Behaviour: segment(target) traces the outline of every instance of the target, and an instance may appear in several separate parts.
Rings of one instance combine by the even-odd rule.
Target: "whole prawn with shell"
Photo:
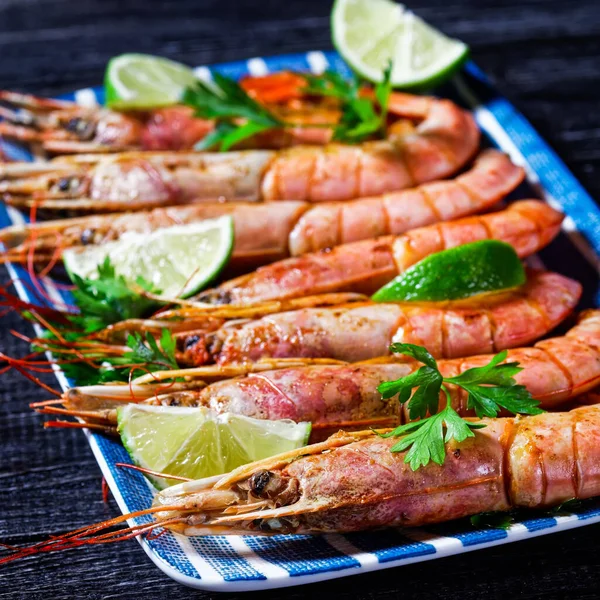
[[[88,212],[106,212],[118,210],[133,210],[201,200],[269,201],[280,200],[299,200],[308,202],[341,201],[391,192],[450,176],[459,171],[476,154],[479,143],[479,130],[472,116],[450,101],[402,94],[392,97],[389,108],[394,113],[394,107],[422,121],[414,127],[401,120],[391,125],[384,140],[367,141],[357,145],[330,143],[323,146],[301,146],[277,151],[251,150],[226,153],[204,153],[128,152],[107,156],[88,154],[70,157],[60,157],[47,163],[17,163],[4,165],[0,173],[0,190],[6,203],[23,209],[35,205],[48,210],[74,210]]]
[[[193,101],[188,105],[177,105],[150,110],[120,112],[99,107],[86,107],[62,100],[46,99],[24,94],[0,90],[0,134],[6,139],[41,146],[44,151],[53,154],[118,152],[128,150],[189,150],[214,130],[215,120]],[[345,96],[361,95],[363,99],[374,98],[373,90],[330,74],[317,76],[283,71],[259,77],[251,76],[242,78],[238,84],[218,74],[216,83],[234,87],[237,104],[245,94],[246,113],[264,108],[279,126],[253,135],[242,145],[257,148],[280,148],[300,144],[326,144],[332,140],[335,128],[343,118]],[[391,92],[383,109],[388,117],[386,124],[392,135],[406,134],[419,123],[436,117],[430,115],[433,102],[444,102],[398,92]],[[226,92],[216,97],[222,107],[227,103]],[[214,88],[198,84],[210,95]],[[342,94],[331,94],[335,89]],[[329,93],[321,94],[328,87]],[[202,116],[195,115],[199,109]]]
[[[339,245],[331,250],[310,253],[276,262],[258,269],[252,273],[225,282],[216,288],[200,293],[194,300],[217,305],[247,305],[266,301],[296,298],[309,295],[343,292],[371,294],[398,275],[430,254],[478,240],[495,239],[507,242],[513,246],[520,257],[526,257],[546,246],[559,232],[563,215],[543,202],[535,200],[523,200],[511,204],[504,210],[479,216],[473,216],[414,229],[397,236],[387,236]]]
[[[228,474],[179,484],[159,492],[150,508],[77,530],[28,547],[10,549],[10,554],[0,559],[0,564],[35,554],[63,550],[88,544],[114,543],[147,533],[162,527],[187,536],[243,534],[250,535],[343,533],[386,527],[410,527],[436,523],[484,512],[503,511],[519,507],[531,509],[547,508],[572,499],[585,499],[600,495],[600,405],[589,405],[568,412],[548,413],[518,418],[483,419],[473,422],[474,435],[461,442],[451,441],[445,445],[446,458],[443,464],[430,463],[414,472],[405,460],[406,452],[391,452],[395,439],[381,437],[371,430],[351,433],[341,432],[322,442],[240,467]],[[154,520],[115,530],[114,526],[144,515],[152,515]]]
[[[383,439],[371,431],[338,434],[321,443],[244,466],[222,477],[178,484],[157,494],[154,503],[156,522],[184,535],[341,533],[393,526],[417,526],[441,522],[483,512],[504,511],[517,507],[532,508],[550,507],[571,499],[584,499],[600,495],[600,477],[597,467],[600,461],[600,407],[595,404],[563,413],[548,413],[520,418],[483,419],[472,437],[459,443],[452,441],[447,444],[444,465],[431,463],[414,472],[405,461],[405,452],[390,452],[397,439]]]
[[[183,206],[162,207],[134,213],[82,216],[68,219],[13,226],[0,230],[0,242],[7,248],[0,260],[19,262],[32,259],[38,262],[48,262],[58,249],[79,248],[118,239],[127,232],[146,233],[177,224],[186,224],[230,214],[234,220],[235,244],[230,264],[232,270],[254,267],[285,258],[383,235],[399,235],[411,229],[458,218],[486,210],[515,189],[524,178],[524,170],[513,164],[507,156],[495,150],[488,150],[481,153],[470,169],[453,180],[428,183],[415,188],[346,202],[324,202],[317,205],[300,201],[281,201],[269,203],[196,203]]]
[[[382,400],[378,385],[413,374],[419,367],[415,360],[393,356],[350,364],[340,364],[338,360],[324,365],[314,360],[263,360],[252,364],[211,366],[180,370],[175,375],[184,380],[168,385],[163,383],[174,376],[173,372],[165,371],[142,377],[130,385],[112,384],[78,387],[67,390],[60,399],[34,405],[41,413],[82,418],[85,424],[109,433],[115,433],[117,407],[129,402],[169,406],[206,407],[218,412],[231,412],[259,419],[309,421],[313,424],[313,439],[319,439],[342,428],[353,429],[394,426],[409,419],[408,411],[394,402]],[[516,384],[524,386],[543,409],[553,410],[563,407],[600,384],[600,310],[584,311],[576,325],[563,336],[542,340],[533,346],[509,350],[505,361],[518,363],[522,370],[515,375]],[[449,378],[489,363],[493,355],[485,354],[466,358],[445,359],[438,361],[440,372]],[[449,385],[449,395],[452,406],[460,416],[472,416],[464,390]],[[446,396],[440,395],[440,408],[446,404]]]
[[[251,280],[267,271],[268,295],[237,304],[212,306],[191,301],[181,301],[182,307],[160,311],[150,318],[121,321],[91,335],[82,343],[68,343],[68,352],[92,353],[97,359],[107,354],[118,356],[128,349],[121,345],[133,331],[156,335],[167,329],[180,343],[179,364],[198,365],[214,362],[221,364],[242,363],[267,358],[323,358],[352,361],[363,360],[385,354],[390,343],[403,341],[424,345],[437,357],[457,357],[526,344],[542,336],[563,320],[577,304],[582,289],[578,283],[553,273],[531,272],[529,282],[520,289],[458,305],[442,306],[367,302],[357,291],[372,291],[432,252],[479,239],[496,238],[512,244],[520,256],[525,257],[545,246],[558,232],[562,216],[547,205],[536,201],[522,201],[514,204],[504,211],[425,227],[400,236],[343,245],[331,252],[306,257],[310,270],[290,269],[294,278],[287,290],[268,274],[270,270],[281,273],[281,282],[288,284],[287,260],[263,268],[246,277]],[[209,298],[232,288],[235,280],[202,295]],[[60,352],[60,340],[52,341],[51,349],[44,340],[36,340],[38,345]],[[331,277],[328,268],[336,269],[338,279]],[[394,248],[395,256],[388,254],[388,248]],[[322,289],[320,280],[330,287]]]
[[[40,147],[49,154],[109,153],[130,150],[178,151],[191,149],[214,129],[213,120],[197,117],[192,107],[181,105],[138,111],[118,111],[96,106],[82,106],[70,101],[49,99],[3,90],[0,94],[0,133],[5,139]],[[308,124],[312,121],[330,123],[336,118],[336,112],[314,102],[309,106],[302,99],[303,78],[287,71],[262,77],[246,77],[241,81],[242,88],[255,99],[278,111],[292,112],[294,120],[300,120]],[[299,129],[294,132],[283,132],[259,137],[257,147],[282,147],[302,142],[313,143],[323,139],[324,130]]]
[[[273,312],[264,307],[265,316],[254,319],[220,319],[217,314],[203,314],[203,308],[168,309],[147,320],[142,319],[119,322],[92,336],[101,343],[103,349],[117,352],[125,337],[134,331],[159,335],[166,328],[179,343],[178,363],[184,365],[197,366],[214,363],[221,365],[245,364],[262,360],[320,358],[354,362],[388,355],[390,344],[399,342],[412,343],[425,347],[436,357],[451,358],[504,349],[529,343],[549,332],[567,317],[578,303],[582,289],[578,282],[552,272],[528,271],[528,282],[521,288],[456,303],[437,304],[425,303],[375,303],[355,298],[352,302],[336,304],[337,299],[343,300],[345,296],[332,294],[301,299],[303,303],[319,302],[323,305],[276,311],[287,304],[273,306]],[[291,307],[302,303],[289,302],[286,306]],[[328,299],[333,306],[324,306]],[[92,345],[90,351],[97,352]]]

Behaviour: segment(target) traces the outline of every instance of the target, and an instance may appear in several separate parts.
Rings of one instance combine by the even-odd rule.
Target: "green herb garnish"
[[[470,521],[473,526],[479,528],[493,528],[507,530],[512,524],[526,519],[547,517],[568,516],[584,507],[584,501],[575,498],[571,498],[554,507],[539,509],[516,508],[505,512],[501,511],[487,512],[479,513],[470,517]]]
[[[408,403],[409,416],[412,421],[393,430],[381,437],[402,437],[391,449],[392,453],[409,449],[404,459],[414,471],[432,461],[440,465],[444,463],[446,452],[445,444],[453,439],[459,442],[474,436],[474,430],[484,428],[485,424],[465,420],[452,408],[450,395],[445,384],[451,384],[468,391],[467,408],[475,411],[477,417],[496,417],[500,410],[504,409],[514,414],[540,414],[539,402],[535,400],[524,386],[515,384],[514,376],[523,369],[516,362],[502,363],[507,357],[507,351],[499,352],[486,366],[473,368],[453,377],[443,377],[434,358],[425,348],[411,344],[396,343],[389,348],[392,352],[407,355],[424,364],[417,371],[397,380],[380,384],[378,390],[386,400],[397,395],[401,404]],[[447,404],[439,413],[440,391],[445,393]]]
[[[480,529],[487,528],[508,530],[515,521],[514,515],[510,512],[495,511],[493,512],[485,512],[479,513],[470,517],[470,522],[472,526]]]
[[[163,329],[159,341],[148,331],[144,336],[136,332],[127,336],[126,345],[129,349],[117,355],[107,353],[104,343],[92,337],[88,341],[84,338],[118,322],[143,317],[162,304],[150,295],[161,292],[140,277],[133,286],[117,273],[107,257],[98,268],[98,277],[94,279],[82,278],[76,275],[71,276],[76,286],[72,293],[81,312],[77,313],[56,312],[55,318],[48,316],[41,324],[49,327],[40,340],[33,344],[33,351],[50,351],[57,359],[62,371],[81,386],[114,381],[125,381],[151,371],[174,369],[178,368],[175,355],[176,343],[169,330]],[[28,311],[29,319],[39,322],[34,311]]]
[[[68,362],[59,366],[67,377],[75,381],[80,386],[129,380],[153,371],[179,369],[175,354],[176,342],[169,330],[163,328],[159,345],[154,337],[148,331],[144,338],[137,332],[128,336],[126,344],[129,349],[119,356],[100,356],[96,355],[101,364],[95,366],[87,362]],[[95,358],[92,345],[82,353],[92,362]],[[49,348],[55,355],[60,356],[61,352],[61,347]]]
[[[385,129],[389,99],[391,92],[391,65],[385,70],[383,81],[377,84],[374,89],[375,100],[360,94],[361,82],[355,77],[349,80],[344,78],[336,72],[328,71],[319,76],[311,75],[304,75],[308,83],[305,91],[310,94],[333,97],[339,100],[342,114],[339,124],[334,128],[333,140],[350,143],[356,143],[376,134],[385,135]]]
[[[215,129],[196,145],[197,149],[204,150],[214,147],[219,147],[221,151],[227,151],[234,145],[258,133],[271,129],[285,127],[284,123],[267,109],[249,96],[237,82],[218,73],[213,73],[214,86],[199,80],[193,87],[186,89],[182,99],[183,103],[193,107],[196,111],[197,116],[208,119],[215,119],[217,123]],[[238,124],[234,121],[244,119],[246,123]]]
[[[75,275],[71,276],[76,287],[72,292],[74,298],[80,310],[79,314],[69,315],[68,320],[84,335],[98,331],[118,321],[141,317],[160,304],[155,299],[147,297],[146,293],[156,294],[161,293],[153,285],[140,277],[133,286],[126,282],[123,276],[117,274],[108,257],[98,267],[98,279],[85,279]]]
[[[181,102],[194,108],[198,117],[216,120],[215,129],[196,145],[197,150],[205,150],[215,147],[223,151],[259,133],[274,129],[306,127],[331,127],[325,124],[286,122],[248,95],[236,81],[215,72],[211,84],[200,81],[185,91]],[[328,71],[321,75],[301,74],[307,80],[306,94],[331,97],[338,99],[342,115],[340,121],[334,128],[333,140],[349,143],[356,143],[375,135],[384,135],[387,116],[387,110],[391,87],[390,78],[391,66],[385,72],[384,80],[375,86],[372,98],[360,94],[361,82],[355,78],[348,80],[336,73]]]
[[[583,502],[582,500],[576,498],[572,498],[565,501],[558,505],[547,510],[547,513],[554,516],[568,515],[582,508]]]

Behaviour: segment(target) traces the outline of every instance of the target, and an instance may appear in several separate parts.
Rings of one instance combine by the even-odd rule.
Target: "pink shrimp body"
[[[528,283],[520,290],[494,299],[485,295],[469,308],[438,307],[434,305],[373,303],[325,308],[312,308],[275,314],[242,324],[225,326],[215,332],[187,338],[185,358],[190,365],[213,361],[223,364],[258,360],[265,357],[280,358],[290,357],[329,358],[353,362],[388,355],[390,343],[406,342],[424,346],[436,357],[450,358],[494,351],[526,344],[540,337],[555,327],[574,309],[582,292],[578,282],[551,272],[531,272]]]
[[[558,233],[563,216],[545,203],[535,200],[514,202],[506,210],[477,217],[470,217],[420,228],[399,236],[389,236],[341,245],[330,251],[322,251],[280,261],[261,268],[249,275],[226,282],[217,288],[200,294],[198,298],[203,301],[215,303],[249,304],[266,300],[288,298],[338,291],[350,291],[370,294],[416,263],[432,253],[482,239],[498,239],[510,243],[521,257],[528,256],[548,244]]]
[[[375,423],[382,418],[387,422],[399,420],[399,410],[397,404],[383,401],[376,388],[381,382],[399,377],[398,373],[408,374],[412,369],[406,365],[389,363],[370,367],[352,366],[319,366],[295,369],[281,369],[215,383],[197,393],[194,403],[209,407],[220,412],[231,412],[261,419],[291,419],[295,421],[310,421],[319,428],[329,424],[337,428],[342,423],[371,421]]]
[[[193,108],[185,106],[175,106],[145,111],[119,112],[100,107],[85,107],[67,101],[39,98],[34,96],[6,91],[0,91],[0,101],[10,106],[0,108],[0,115],[5,119],[0,124],[0,133],[3,137],[21,142],[41,144],[47,152],[56,154],[123,151],[131,149],[154,150],[179,150],[191,148],[213,129],[213,122],[195,117]],[[11,108],[19,108],[21,112],[16,112]]]
[[[483,210],[505,196],[523,180],[524,171],[512,163],[507,157],[494,150],[487,150],[480,155],[471,170],[451,181],[441,181],[422,185],[414,189],[386,194],[377,197],[365,198],[349,203],[324,203],[314,207],[302,216],[290,234],[290,255],[295,256],[348,243],[390,234],[397,235],[418,227],[458,218]]]
[[[273,157],[270,151],[254,150],[252,151],[223,153],[127,152],[109,155],[89,155],[62,156],[45,163],[13,163],[4,165],[0,171],[0,190],[6,203],[19,207],[30,207],[35,203],[44,209],[101,212],[138,209],[203,200],[218,201],[260,201],[259,190],[263,175]]]
[[[515,188],[522,180],[523,170],[510,162],[507,156],[495,150],[488,150],[478,158],[471,169],[456,180],[427,184],[409,191],[343,203],[323,203],[316,206],[300,201],[282,201],[275,203],[224,203],[206,202],[121,214],[94,215],[9,227],[0,231],[0,241],[8,250],[4,256],[6,260],[22,261],[31,247],[35,247],[35,258],[41,261],[54,253],[59,238],[61,248],[101,243],[118,238],[127,231],[144,233],[175,224],[190,223],[227,214],[234,218],[235,242],[232,266],[256,267],[289,256],[383,234],[400,234],[412,228],[476,213],[491,206]]]
[[[215,482],[203,480],[177,485],[158,494],[153,505],[170,507],[156,516],[157,521],[180,517],[177,523],[166,526],[185,535],[241,533],[253,534],[350,532],[390,526],[418,526],[446,521],[482,512],[507,510],[515,507],[541,508],[555,505],[572,498],[584,499],[600,494],[600,406],[594,405],[563,413],[549,413],[517,419],[507,418],[481,420],[485,427],[461,443],[450,441],[447,445],[444,465],[431,463],[414,472],[404,461],[405,452],[393,453],[389,450],[398,440],[383,439],[369,432],[337,435],[322,443],[244,466]]]
[[[303,146],[277,151],[255,150],[227,153],[126,152],[108,157],[95,154],[61,158],[45,165],[14,165],[3,170],[6,180],[0,186],[6,202],[18,206],[31,206],[34,200],[45,208],[97,211],[150,207],[163,204],[203,199],[247,200],[252,201],[296,200],[311,202],[347,200],[395,191],[452,175],[463,167],[477,152],[480,133],[472,116],[449,101],[429,99],[417,101],[422,122],[408,131],[392,134],[389,140],[367,142],[354,146],[331,144],[323,146]],[[158,131],[151,134],[151,140],[181,138],[181,123],[187,119],[185,106],[156,112],[151,122]],[[98,127],[82,115],[70,118],[76,135],[87,140],[74,142],[59,137],[60,145],[74,144],[91,152],[110,147],[101,141],[86,141],[97,134]],[[108,120],[133,122],[127,115],[96,110]],[[104,132],[106,139],[116,136],[114,124]],[[150,141],[147,145],[155,149],[162,144]],[[134,127],[133,137],[143,135]],[[8,98],[0,93],[0,100]],[[410,111],[414,117],[415,106]]]
[[[262,195],[267,200],[284,199],[295,199],[315,202],[327,200],[344,200],[381,194],[386,192],[407,188],[424,182],[447,177],[454,173],[474,155],[479,142],[479,130],[471,115],[449,101],[431,98],[419,104],[423,121],[413,130],[403,135],[391,136],[389,141],[370,142],[354,147],[331,144],[324,149],[292,148],[279,152],[266,174],[262,188]]]
[[[407,376],[422,365],[414,361],[390,357],[380,360],[344,365],[310,366],[269,370],[215,382],[202,389],[194,388],[189,384],[186,389],[172,389],[156,392],[153,386],[134,386],[131,391],[128,387],[95,386],[70,389],[64,396],[65,405],[72,410],[111,410],[122,402],[114,403],[115,396],[122,396],[125,402],[133,392],[136,401],[177,406],[206,406],[218,412],[231,412],[257,418],[273,420],[287,418],[297,421],[312,421],[316,438],[340,427],[349,428],[393,425],[408,418],[395,400],[383,401],[377,389],[378,384]],[[531,347],[508,350],[507,362],[518,362],[523,370],[515,376],[517,383],[525,386],[544,408],[552,409],[600,385],[600,311],[586,311],[581,317],[579,323],[564,336],[542,341]],[[463,358],[440,360],[437,365],[445,377],[455,376],[471,368],[488,364],[492,354]],[[449,385],[452,405],[461,415],[468,415],[466,394],[458,388]],[[117,423],[112,411],[108,416],[108,423]],[[440,397],[441,404],[445,404],[445,397]],[[174,387],[185,388],[182,383]],[[103,416],[98,414],[95,421]]]
[[[269,371],[214,383],[199,392],[200,403],[223,412],[229,411],[257,418],[307,420],[317,423],[336,420],[351,421],[353,407],[368,406],[360,414],[360,418],[374,418],[396,413],[396,408],[383,401],[376,388],[381,382],[394,380],[409,374],[422,365],[413,362],[377,361],[351,365],[302,367]],[[518,362],[523,369],[515,378],[518,383],[525,386],[544,408],[552,408],[597,386],[600,382],[600,311],[588,311],[582,315],[580,322],[564,336],[541,341],[531,348],[520,348],[508,351],[507,362]],[[488,364],[493,355],[484,355],[439,361],[438,366],[444,376],[453,377],[471,368]],[[467,414],[466,397],[463,391],[453,387],[450,390],[453,406],[462,414]],[[325,412],[313,420],[315,405],[328,409],[328,398],[338,410],[331,417]]]

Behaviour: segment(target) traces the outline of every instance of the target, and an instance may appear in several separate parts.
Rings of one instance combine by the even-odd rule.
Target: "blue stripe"
[[[247,545],[260,557],[286,570],[292,576],[308,575],[318,573],[360,567],[360,563],[355,559],[336,550],[321,537],[303,536],[294,536],[252,537],[248,536],[244,538]]]
[[[346,536],[349,542],[362,551],[371,553],[377,556],[379,562],[382,563],[428,555],[435,554],[436,550],[434,546],[428,543],[413,541],[395,530],[385,530],[374,533],[362,533],[350,534]]]
[[[191,543],[194,548],[202,557],[210,565],[223,577],[225,581],[258,580],[266,579],[266,576],[252,567],[244,557],[239,555],[232,547],[226,536],[208,536],[206,537],[196,537],[190,539]]]
[[[461,521],[445,523],[423,529],[430,533],[437,535],[454,538],[460,541],[465,547],[483,544],[507,538],[507,531],[500,529],[484,529],[478,530],[470,529],[471,525],[466,521]]]
[[[543,518],[529,519],[521,521],[521,524],[525,526],[530,532],[537,531],[553,527],[556,527],[557,523],[556,519],[551,517]]]
[[[210,67],[210,71],[220,73],[220,74],[233,79],[239,79],[244,76],[249,74],[247,65],[247,61],[237,61],[235,62],[218,64]]]
[[[309,70],[309,64],[306,58],[306,54],[294,54],[290,55],[264,57],[264,60],[267,65],[270,72],[274,72],[284,70],[304,71]]]
[[[575,511],[574,512],[577,516],[579,520],[585,520],[593,518],[600,516],[600,506],[594,508],[585,510],[583,512]]]
[[[329,70],[335,71],[348,78],[353,75],[352,71],[339,55],[336,52],[330,51],[328,52],[324,52],[324,54],[329,63]]]
[[[32,158],[30,152],[23,147],[10,143],[0,139],[0,148],[2,155],[13,161],[24,161],[29,162]]]
[[[559,202],[563,209],[574,221],[581,232],[585,233],[596,251],[600,256],[600,212],[594,201],[555,153],[537,133],[526,119],[505,99],[496,94],[489,86],[482,91],[482,84],[485,80],[481,73],[473,64],[467,66],[465,74],[468,83],[475,88],[475,93],[485,101],[485,107],[490,111],[537,174],[543,187]]]
[[[97,102],[102,105],[105,103],[105,92],[103,87],[94,87],[93,90],[96,96]]]
[[[101,451],[129,512],[133,512],[145,509],[152,505],[153,495],[141,473],[116,467],[115,463],[119,462],[130,463],[131,459],[125,449],[117,440],[96,434],[92,434]],[[166,562],[170,564],[186,575],[200,579],[200,576],[183,551],[172,533],[168,532],[155,540],[146,541],[152,550]],[[134,519],[135,524],[151,523],[153,519],[150,514]]]

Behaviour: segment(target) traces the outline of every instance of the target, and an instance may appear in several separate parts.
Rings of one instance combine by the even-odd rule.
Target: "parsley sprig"
[[[142,316],[158,306],[156,299],[150,297],[146,294],[159,294],[160,290],[156,289],[152,284],[139,277],[133,286],[126,281],[123,276],[116,274],[115,269],[107,256],[103,263],[98,266],[98,277],[93,279],[83,278],[75,274],[71,277],[76,288],[71,292],[81,312],[77,314],[68,315],[68,319],[78,332],[74,336],[72,331],[71,339],[101,330],[110,325],[117,322]]]
[[[137,332],[128,335],[126,342],[127,350],[117,356],[105,353],[103,342],[87,337],[117,322],[146,316],[161,304],[154,296],[161,292],[141,277],[133,284],[128,283],[123,276],[117,274],[108,257],[98,267],[97,278],[83,278],[76,275],[72,276],[75,287],[72,294],[79,309],[78,313],[56,312],[57,319],[48,318],[46,322],[51,322],[52,331],[46,330],[42,340],[33,344],[34,351],[51,351],[67,376],[82,386],[112,381],[126,381],[131,377],[136,377],[150,371],[177,369],[175,340],[168,329],[163,329],[158,340],[148,332],[143,336]],[[29,311],[25,314],[32,320],[36,320],[35,311]],[[77,348],[77,353],[73,354],[73,348]]]
[[[149,372],[175,369],[179,368],[175,355],[176,343],[169,329],[163,329],[158,343],[154,337],[148,331],[144,337],[137,332],[128,336],[126,344],[129,350],[117,357],[113,356],[102,357],[101,364],[95,366],[86,362],[78,362],[61,364],[61,368],[67,377],[73,380],[80,386],[120,381],[128,381]],[[93,348],[85,352],[93,360]],[[60,357],[60,346],[53,352]]]
[[[474,430],[484,428],[485,424],[465,420],[452,408],[450,394],[445,384],[452,384],[468,392],[467,408],[474,411],[478,418],[495,417],[502,408],[514,414],[540,414],[539,402],[535,400],[524,386],[516,384],[514,376],[523,369],[515,362],[504,363],[508,353],[504,351],[493,357],[487,365],[469,369],[454,377],[443,377],[434,358],[425,348],[411,344],[397,343],[390,347],[392,352],[412,357],[425,365],[409,375],[396,380],[379,384],[378,390],[386,400],[398,395],[399,403],[408,405],[410,422],[382,435],[382,437],[402,437],[391,449],[392,453],[408,450],[404,460],[414,470],[433,462],[443,465],[446,454],[445,444],[454,439],[459,443],[474,435]],[[445,408],[438,412],[441,391],[445,394],[447,402]]]
[[[338,73],[331,71],[327,71],[318,76],[308,74],[304,75],[308,84],[304,91],[309,94],[336,98],[339,102],[342,115],[339,123],[334,129],[333,139],[337,141],[355,143],[377,134],[384,135],[387,117],[389,99],[391,92],[391,66],[385,70],[383,80],[374,87],[374,98],[369,96],[361,95],[361,81],[355,77],[347,80]]]
[[[198,117],[216,120],[215,129],[195,146],[200,150],[206,150],[214,147],[224,151],[252,136],[273,129],[308,127],[319,127],[314,123],[302,123],[285,121],[254,99],[235,81],[218,73],[213,73],[213,83],[199,81],[183,93],[182,102],[194,108]],[[308,84],[303,90],[307,95],[332,97],[338,100],[342,115],[340,121],[334,128],[333,140],[349,143],[356,143],[375,135],[384,135],[387,116],[387,109],[391,91],[391,67],[386,70],[383,81],[375,86],[373,96],[361,94],[361,82],[355,78],[347,80],[337,73],[328,71],[320,75],[301,74]],[[323,127],[331,126],[323,123]]]
[[[545,517],[568,516],[584,508],[585,501],[580,500],[575,498],[571,498],[554,507],[539,509],[531,509],[519,508],[506,511],[500,511],[484,512],[473,515],[469,518],[471,525],[478,529],[488,528],[508,530],[513,523],[526,519]]]
[[[215,119],[217,123],[215,129],[198,143],[196,148],[202,150],[208,149],[216,146],[222,151],[227,151],[234,145],[252,136],[267,130],[284,127],[284,123],[270,111],[249,96],[237,82],[218,73],[213,73],[214,85],[199,80],[194,86],[187,89],[184,93],[182,102],[194,108],[198,117],[209,119]],[[246,120],[242,125],[235,122],[240,119]]]

